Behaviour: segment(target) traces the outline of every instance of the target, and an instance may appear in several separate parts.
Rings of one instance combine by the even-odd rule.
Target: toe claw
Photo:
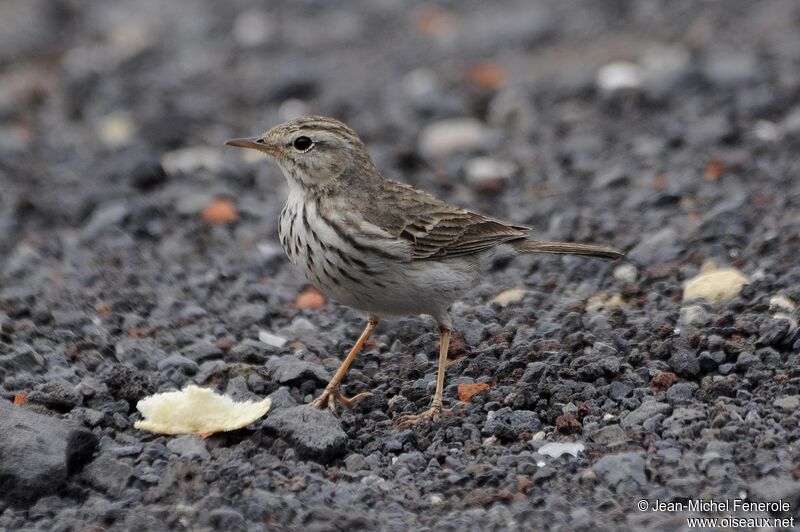
[[[346,397],[339,392],[338,388],[334,388],[332,389],[327,389],[318,397],[311,402],[310,406],[323,409],[327,403],[328,408],[332,413],[336,414],[336,402],[340,403],[352,411],[355,403],[368,396],[373,395],[369,392],[362,392],[350,398]]]
[[[419,414],[406,415],[399,417],[394,424],[400,428],[407,428],[421,421],[426,420],[432,422],[438,419],[443,411],[442,406],[435,406]]]

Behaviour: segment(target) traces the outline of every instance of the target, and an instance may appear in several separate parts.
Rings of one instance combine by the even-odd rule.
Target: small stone
[[[615,424],[603,427],[593,432],[590,437],[594,442],[602,444],[610,444],[625,441],[627,437],[625,432],[620,425]]]
[[[514,288],[505,290],[496,295],[490,302],[500,305],[501,307],[505,307],[512,303],[521,301],[528,292],[528,290],[524,288]]]
[[[677,374],[670,372],[660,372],[654,376],[651,382],[651,386],[657,391],[664,391],[670,388],[678,379]]]
[[[293,397],[287,387],[283,386],[268,396],[271,401],[271,409],[286,408],[297,406],[297,401]]]
[[[343,454],[347,440],[347,435],[342,429],[339,420],[328,412],[304,405],[276,410],[269,415],[264,423],[264,428],[275,435],[284,439],[295,449],[299,457],[323,462],[327,462]]]
[[[668,389],[666,395],[667,399],[671,401],[685,401],[690,399],[698,388],[697,384],[693,382],[683,382],[675,384]]]
[[[668,415],[672,410],[672,406],[667,403],[658,402],[653,400],[649,400],[644,402],[636,409],[626,415],[621,422],[622,427],[629,430],[638,427],[648,419],[659,414]]]
[[[514,176],[517,171],[517,166],[512,162],[499,160],[489,157],[479,157],[469,160],[465,167],[465,176],[467,183],[480,190],[494,192],[501,188],[507,180]]]
[[[80,393],[76,391],[74,387],[68,383],[62,380],[54,380],[39,386],[26,396],[29,402],[41,404],[47,407],[60,412],[68,412],[83,402],[83,398]]]
[[[256,340],[247,338],[232,347],[225,358],[230,361],[243,362],[250,364],[254,364],[263,365],[271,355],[275,355],[276,349],[273,347]]]
[[[199,364],[209,360],[221,358],[222,354],[222,350],[218,347],[216,343],[206,340],[199,340],[185,347],[181,350],[181,354]]]
[[[791,396],[785,396],[777,398],[773,402],[773,406],[789,412],[794,412],[800,409],[800,395],[793,395]]]
[[[609,396],[613,399],[618,401],[623,399],[627,397],[632,393],[633,389],[632,387],[624,383],[617,381],[612,382],[610,387]]]
[[[641,66],[631,62],[625,61],[616,61],[605,65],[598,70],[595,81],[597,86],[602,92],[611,93],[622,90],[636,90],[642,87],[644,76],[644,72]]]
[[[115,355],[117,360],[122,363],[129,364],[139,369],[153,369],[157,367],[158,362],[167,357],[166,353],[157,347],[152,340],[144,338],[128,338],[118,342],[115,347]]]
[[[224,506],[210,511],[208,515],[212,530],[242,531],[247,529],[247,523],[243,515],[235,509],[227,506]]]
[[[210,459],[210,453],[208,452],[206,442],[195,435],[184,435],[170,439],[165,446],[171,451],[185,458],[199,458],[202,460],[206,460]]]
[[[268,316],[268,307],[262,303],[250,303],[236,306],[230,313],[231,321],[236,328],[243,329],[257,323],[261,323]]]
[[[106,378],[105,383],[112,397],[125,400],[132,405],[142,398],[155,392],[155,384],[152,378],[148,373],[136,370],[130,367],[122,365],[116,365],[111,370],[110,375]]]
[[[98,136],[105,145],[111,148],[117,148],[129,144],[136,130],[136,125],[129,113],[122,111],[115,111],[101,118],[96,128]]]
[[[282,337],[263,330],[258,331],[258,337],[259,341],[267,345],[278,348],[282,348],[286,344],[287,340]]]
[[[567,412],[557,417],[555,424],[557,431],[564,434],[573,434],[580,433],[582,429],[582,424],[574,412]]]
[[[613,277],[621,282],[632,283],[636,281],[638,274],[636,266],[630,263],[624,263],[614,268],[613,273]]]
[[[66,483],[68,476],[78,472],[91,457],[97,446],[97,437],[90,431],[75,427],[59,419],[39,414],[0,400],[0,484],[4,487],[0,496],[14,503],[25,503],[56,492]]]
[[[348,472],[354,473],[359,471],[366,470],[370,469],[369,464],[364,456],[360,454],[356,453],[349,454],[344,460],[345,466]]]
[[[203,208],[201,212],[202,218],[206,223],[217,225],[224,225],[236,221],[239,216],[238,210],[234,202],[227,198],[221,197],[215,199]]]
[[[286,384],[297,380],[314,378],[321,383],[326,383],[330,380],[330,376],[321,365],[302,360],[293,355],[286,355],[284,356],[274,356],[269,359],[266,364],[266,368],[271,372],[273,380],[281,384]]]
[[[132,170],[129,178],[131,185],[136,189],[143,191],[148,191],[167,181],[168,177],[159,160],[145,160],[139,162]]]
[[[691,305],[680,308],[679,324],[690,327],[699,328],[704,326],[709,323],[710,317],[706,309],[699,305]]]
[[[513,432],[517,434],[525,432],[534,433],[538,431],[542,428],[542,424],[536,412],[528,410],[514,410],[509,417],[509,424]]]
[[[471,151],[486,144],[488,134],[484,125],[478,120],[471,118],[451,118],[432,123],[425,127],[420,134],[418,142],[420,152],[425,156],[431,158],[444,158],[459,152]]]
[[[645,234],[640,239],[638,244],[627,253],[627,257],[632,261],[640,265],[648,266],[673,261],[679,257],[682,249],[678,244],[680,240],[678,232],[673,227],[665,227],[654,232]]]
[[[400,454],[397,458],[396,464],[407,466],[412,473],[420,473],[425,469],[427,462],[422,454],[418,450],[406,453]]]
[[[698,359],[695,354],[687,349],[680,349],[669,358],[669,363],[674,372],[680,376],[686,378],[693,378],[698,376],[700,372],[700,368]]]
[[[489,390],[492,387],[486,383],[474,383],[472,384],[458,384],[458,396],[460,401],[465,402],[470,402],[471,398],[477,393]]]
[[[2,376],[2,371],[13,372],[34,372],[41,368],[44,363],[44,358],[35,351],[28,345],[23,344],[14,348],[10,354],[0,355],[0,376]]]
[[[731,268],[712,269],[708,268],[696,276],[686,281],[684,288],[683,299],[686,300],[703,298],[712,303],[717,304],[733,298],[738,295],[744,285],[750,282],[747,276],[737,269]]]
[[[134,472],[132,467],[126,463],[116,459],[108,453],[104,453],[99,455],[96,459],[86,466],[81,474],[81,478],[87,482],[96,489],[113,497],[119,497],[126,487]]]
[[[186,357],[179,354],[173,354],[158,362],[157,366],[159,371],[165,371],[171,369],[176,369],[187,375],[195,375],[199,370],[199,365],[194,361]]]
[[[645,474],[645,461],[641,454],[637,453],[620,453],[606,455],[599,459],[592,467],[595,472],[602,481],[607,484],[613,489],[618,490],[622,488],[633,489],[637,489],[646,484],[647,482]]]
[[[576,458],[579,453],[583,453],[585,450],[585,444],[578,442],[550,442],[541,446],[537,451],[541,455],[557,458],[565,454],[569,454]]]
[[[130,212],[129,206],[124,202],[112,202],[99,205],[93,212],[83,229],[82,234],[84,238],[90,240],[96,238],[108,230],[118,226],[129,216]]]
[[[536,362],[532,362],[528,364],[525,371],[522,376],[521,381],[527,383],[534,383],[538,382],[541,377],[547,370],[547,366],[544,362],[538,361]]]

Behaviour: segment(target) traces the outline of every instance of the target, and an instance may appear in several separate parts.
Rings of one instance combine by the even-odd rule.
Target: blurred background
[[[146,197],[153,212],[138,233],[157,237],[174,230],[170,210],[189,217],[209,198],[230,195],[244,211],[269,220],[257,230],[275,232],[274,215],[259,204],[265,194],[282,194],[282,179],[270,165],[242,165],[242,155],[221,147],[226,138],[258,133],[284,120],[303,114],[326,114],[345,120],[363,136],[383,172],[459,202],[532,224],[555,237],[588,238],[594,222],[607,238],[626,223],[642,232],[662,226],[662,217],[642,218],[639,211],[655,208],[684,216],[707,207],[706,192],[725,172],[735,175],[724,187],[744,190],[768,179],[775,187],[797,176],[794,152],[800,127],[800,37],[797,6],[793,1],[669,2],[665,1],[461,2],[356,1],[340,7],[317,1],[273,2],[151,1],[4,0],[0,7],[0,249],[7,269],[27,251],[18,245],[40,246],[53,229],[78,227],[104,212],[97,226],[123,216],[122,206]],[[531,200],[566,193],[574,205],[615,212],[615,217],[585,219],[576,212],[558,212],[547,199],[528,209]],[[618,202],[589,191],[626,187]],[[637,234],[621,235],[617,245],[634,245]],[[759,160],[742,152],[743,142],[758,149]]]
[[[308,522],[367,528],[467,527],[480,523],[560,523],[564,530],[644,526],[656,521],[673,530],[670,515],[636,512],[634,500],[738,496],[746,489],[759,501],[798,496],[799,329],[800,275],[800,3],[794,0],[420,1],[0,0],[0,395],[9,400],[28,392],[101,437],[103,464],[30,514],[0,507],[0,528],[23,528],[37,518],[42,529],[82,528],[81,521],[132,529],[224,528],[269,523],[304,529]],[[346,392],[375,391],[356,411],[330,420],[342,458],[327,470],[296,455],[289,436],[254,430],[204,440],[155,438],[132,428],[138,398],[196,381],[247,399],[279,392],[283,406],[310,401],[364,325],[362,317],[304,289],[305,281],[287,262],[277,240],[278,216],[287,192],[283,175],[261,157],[223,146],[228,138],[254,135],[295,116],[334,115],[359,132],[384,175],[415,185],[457,204],[531,226],[542,239],[593,241],[625,249],[632,262],[611,264],[574,257],[499,257],[478,287],[454,308],[457,331],[445,396],[455,405],[463,384],[484,390],[456,407],[460,414],[418,432],[394,430],[390,417],[423,409],[435,374],[435,337],[429,320],[413,317],[383,325],[346,379]],[[751,282],[722,305],[683,304],[683,283],[709,261],[741,269]],[[546,438],[585,441],[588,451],[577,458],[533,455]],[[264,369],[265,361],[291,364],[285,381]]]

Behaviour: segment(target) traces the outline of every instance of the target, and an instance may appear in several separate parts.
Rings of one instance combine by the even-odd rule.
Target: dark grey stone
[[[211,456],[207,448],[206,442],[197,436],[193,435],[184,435],[171,438],[166,445],[167,449],[185,458],[198,458],[202,460],[208,460]]]
[[[524,432],[534,433],[542,429],[542,424],[536,412],[528,410],[513,410],[509,417],[509,424],[512,431],[518,434]]]
[[[627,436],[624,430],[619,426],[621,425],[609,425],[601,428],[593,432],[590,437],[594,442],[602,444],[608,444],[621,442],[627,440]]]
[[[113,497],[119,497],[125,489],[134,472],[133,467],[124,462],[113,457],[111,453],[102,453],[83,469],[80,478],[96,489]]]
[[[160,361],[167,357],[166,353],[155,345],[152,340],[144,338],[127,338],[118,342],[115,347],[115,355],[117,360],[121,363],[129,364],[139,369],[154,369]]]
[[[599,459],[592,467],[594,471],[603,482],[613,489],[619,491],[623,488],[630,490],[634,490],[639,489],[647,484],[647,480],[645,474],[645,463],[644,459],[640,453],[630,453],[608,454]]]
[[[270,412],[264,424],[265,429],[284,439],[292,445],[300,457],[325,462],[329,461],[343,454],[347,440],[347,434],[342,430],[339,420],[329,412],[304,405],[280,409]]]
[[[288,388],[284,386],[271,393],[269,396],[271,403],[270,410],[273,410],[281,408],[287,408],[297,406],[297,402],[291,394]]]
[[[246,328],[254,324],[262,322],[267,316],[269,311],[267,305],[260,303],[249,303],[236,306],[230,313],[231,320],[234,326],[241,329]]]
[[[78,472],[91,457],[97,446],[97,437],[87,430],[75,427],[56,418],[35,413],[0,400],[0,497],[14,504],[33,501],[42,496],[57,492],[66,483],[68,476]]]
[[[678,258],[683,248],[678,244],[680,237],[677,231],[671,227],[666,227],[642,236],[638,244],[632,249],[627,254],[628,259],[639,265],[649,266],[660,263],[669,262]]]
[[[199,364],[193,360],[179,354],[174,354],[168,356],[160,361],[159,361],[157,366],[160,371],[163,371],[171,369],[175,369],[187,375],[195,375],[199,370]]]
[[[83,403],[83,396],[70,384],[62,380],[53,380],[39,386],[34,390],[29,393],[27,397],[30,402],[40,404],[57,411],[62,412],[67,412]]]
[[[700,372],[700,365],[697,356],[692,352],[687,349],[680,348],[670,357],[669,362],[670,366],[677,375],[686,378],[694,378],[698,376]]]
[[[221,358],[222,354],[222,350],[214,343],[207,340],[199,340],[181,349],[181,354],[199,364],[209,360]]]
[[[284,356],[273,356],[267,361],[266,366],[271,373],[273,380],[281,384],[286,384],[303,379],[314,379],[320,383],[326,383],[330,380],[330,376],[321,365],[302,360],[293,355],[286,355]]]
[[[672,406],[667,403],[659,402],[653,400],[649,400],[644,402],[635,410],[626,415],[621,421],[621,425],[626,429],[630,429],[638,427],[648,419],[658,414],[668,415],[672,410]]]

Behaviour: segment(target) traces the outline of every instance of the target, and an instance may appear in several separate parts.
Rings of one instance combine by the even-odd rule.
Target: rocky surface
[[[800,519],[800,333],[798,327],[800,292],[800,68],[799,5],[787,0],[707,2],[620,1],[399,3],[361,0],[349,3],[184,0],[99,2],[11,0],[0,3],[0,406],[34,432],[0,429],[0,530],[508,529],[547,525],[554,529],[682,528],[686,514],[640,512],[636,501],[735,498],[791,502],[790,514]],[[496,255],[480,284],[452,308],[456,329],[444,396],[450,414],[435,423],[399,430],[391,420],[426,408],[435,385],[436,335],[430,319],[412,316],[382,323],[344,381],[343,394],[374,393],[337,418],[300,407],[318,395],[363,327],[364,316],[307,292],[277,243],[277,220],[287,189],[282,175],[268,163],[222,146],[227,138],[253,134],[290,117],[311,112],[338,116],[360,133],[383,172],[459,204],[534,227],[541,238],[602,242],[627,250],[632,261],[613,264],[574,257]],[[273,413],[246,429],[207,438],[157,436],[133,429],[139,398],[192,383],[213,387],[240,399],[273,396]],[[684,300],[684,285],[709,263],[741,272],[749,284],[714,288],[726,297]],[[57,449],[71,449],[89,433],[99,442],[94,455],[83,445],[73,466]]]

